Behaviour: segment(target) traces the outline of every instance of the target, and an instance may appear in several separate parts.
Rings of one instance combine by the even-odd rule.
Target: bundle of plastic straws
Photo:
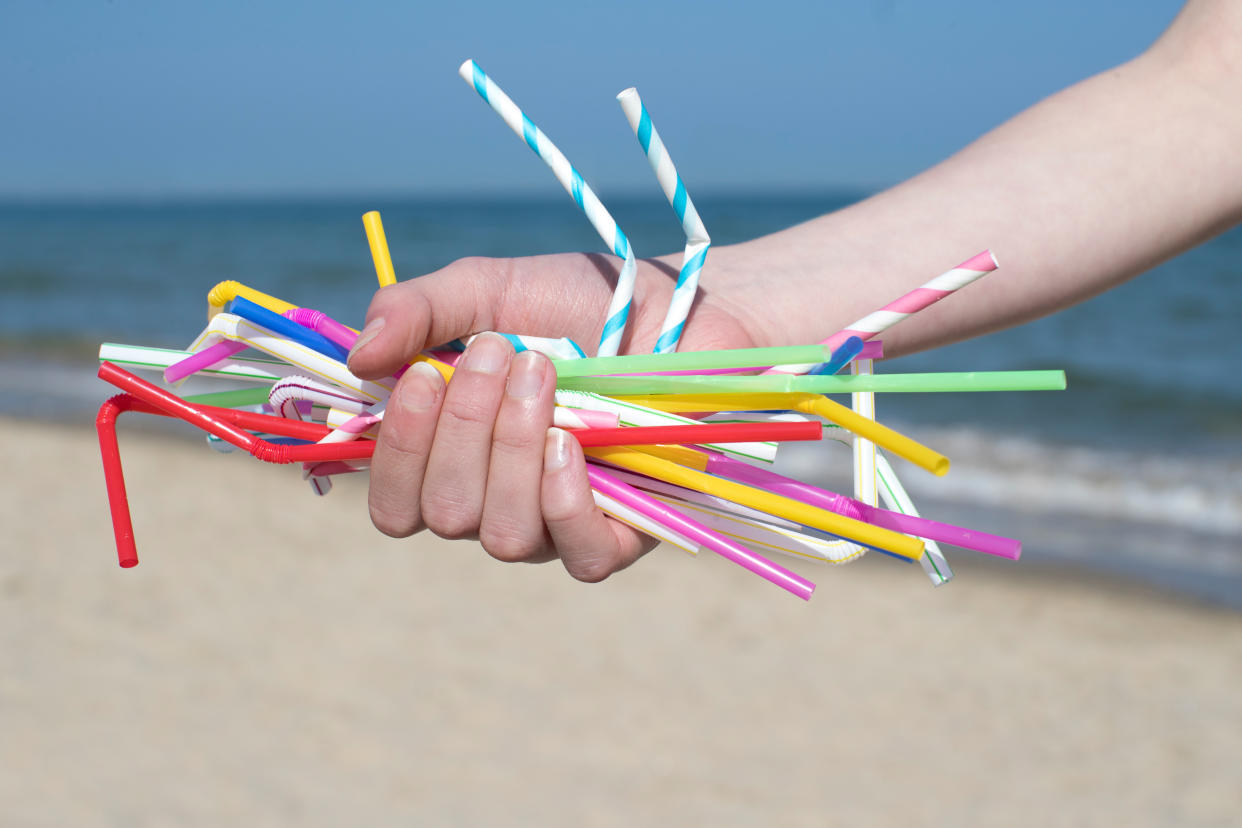
[[[504,334],[517,350],[538,350],[551,358],[558,374],[554,424],[568,430],[583,445],[593,497],[604,513],[694,555],[706,548],[806,600],[815,584],[766,556],[775,553],[824,563],[845,563],[873,549],[903,560],[918,562],[935,585],[953,577],[940,544],[1017,560],[1020,542],[920,517],[887,458],[891,454],[937,476],[949,471],[948,457],[874,420],[874,393],[1061,390],[1066,386],[1063,371],[874,374],[873,361],[883,356],[877,334],[997,268],[986,250],[815,345],[686,352],[676,351],[711,241],[638,94],[630,89],[617,96],[687,237],[685,258],[654,354],[616,356],[628,317],[636,261],[628,240],[583,179],[540,129],[470,60],[460,73],[549,166],[624,265],[594,358],[568,340]],[[115,429],[116,416],[127,410],[183,419],[204,431],[216,448],[244,451],[265,462],[299,465],[316,494],[328,493],[333,475],[366,471],[388,398],[401,374],[374,383],[353,376],[345,363],[358,331],[322,314],[227,280],[210,289],[208,326],[183,351],[107,343],[100,347],[100,376],[123,391],[102,404],[97,424],[120,565],[132,568],[138,561]],[[853,496],[833,492],[779,474],[771,469],[781,442],[828,440],[854,447]],[[381,287],[395,282],[396,276],[378,213],[362,218]],[[451,343],[418,356],[451,381],[461,343]],[[852,407],[834,402],[826,394],[852,394]]]

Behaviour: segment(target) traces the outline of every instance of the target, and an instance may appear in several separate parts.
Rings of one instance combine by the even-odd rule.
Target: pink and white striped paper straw
[[[955,267],[857,321],[821,342],[834,351],[851,336],[856,336],[865,341],[884,331],[913,314],[935,303],[968,284],[997,269],[998,264],[993,254],[987,249]],[[815,367],[813,364],[777,366],[770,369],[765,373],[803,374]]]

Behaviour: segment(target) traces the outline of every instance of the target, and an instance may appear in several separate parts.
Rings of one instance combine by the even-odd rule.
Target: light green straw
[[[727,393],[796,393],[841,394],[855,392],[896,392],[907,393],[1064,390],[1066,386],[1065,372],[1058,370],[1020,371],[810,376],[767,375],[753,376],[700,376],[578,377],[558,380],[557,387],[566,390],[589,391],[609,396],[632,395]]]
[[[267,403],[269,398],[269,389],[265,387],[205,393],[184,397],[188,402],[206,405],[229,408]]]
[[[553,360],[559,379],[609,374],[638,374],[650,372],[689,371],[736,368],[750,368],[811,363],[817,364],[831,360],[831,349],[819,344],[808,345],[703,351],[689,351],[659,354],[648,354],[557,360]]]

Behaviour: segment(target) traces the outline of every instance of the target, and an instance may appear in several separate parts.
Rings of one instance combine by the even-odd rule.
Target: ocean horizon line
[[[195,191],[106,193],[0,194],[0,209],[49,208],[220,206],[240,205],[253,206],[311,205],[369,201],[381,205],[412,205],[436,203],[555,203],[567,198],[563,192],[541,188],[495,188],[471,190],[392,191],[356,190],[293,191],[285,190],[230,192]],[[700,187],[693,194],[697,201],[768,201],[773,202],[858,201],[880,190],[844,184],[839,186],[789,187]],[[636,187],[607,191],[608,200],[629,203],[663,198],[655,184],[649,187]]]

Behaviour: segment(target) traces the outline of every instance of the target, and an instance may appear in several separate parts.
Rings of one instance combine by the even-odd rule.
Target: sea
[[[1242,229],[1238,227],[1083,305],[1015,329],[877,365],[885,372],[1065,369],[1068,391],[1032,393],[883,395],[877,400],[878,418],[951,456],[954,469],[942,479],[909,467],[898,471],[923,515],[1023,539],[1024,560],[1009,566],[1014,578],[1043,566],[1066,567],[1242,609],[1242,385],[1237,364],[1242,355]],[[570,201],[562,197],[232,199],[0,204],[0,415],[87,424],[109,389],[92,374],[101,341],[184,348],[204,326],[207,289],[231,278],[357,325],[376,284],[359,216],[379,209],[401,278],[433,271],[464,255],[511,256],[602,248],[598,238]],[[747,240],[848,205],[867,193],[843,191],[808,194],[696,194],[696,204],[717,245]],[[641,255],[679,250],[684,241],[678,222],[658,196],[610,199],[609,207]],[[781,459],[787,470],[805,479],[848,484],[849,455],[798,449]]]

